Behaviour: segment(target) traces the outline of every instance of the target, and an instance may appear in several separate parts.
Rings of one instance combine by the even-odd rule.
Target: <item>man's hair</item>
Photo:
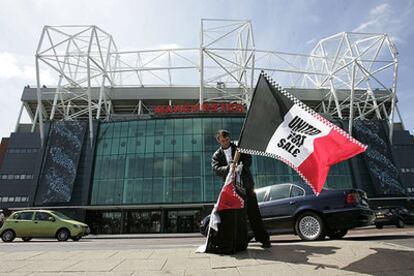
[[[215,137],[216,137],[217,141],[221,135],[223,137],[225,138],[230,136],[230,135],[229,131],[222,129],[220,130],[218,130]]]

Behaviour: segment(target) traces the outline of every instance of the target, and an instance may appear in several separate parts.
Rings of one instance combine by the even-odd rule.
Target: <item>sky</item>
[[[120,50],[132,50],[155,49],[171,45],[182,47],[199,47],[200,18],[241,19],[248,19],[252,21],[256,47],[258,49],[308,54],[319,40],[339,32],[348,31],[386,33],[393,39],[399,52],[398,91],[399,106],[406,128],[414,134],[414,96],[411,92],[413,85],[411,81],[414,64],[414,1],[404,0],[395,1],[325,0],[293,0],[289,1],[267,0],[211,0],[207,1],[187,0],[115,0],[72,0],[68,1],[38,0],[0,0],[0,137],[8,137],[14,130],[21,104],[20,99],[24,86],[28,84],[35,87],[35,53],[43,25],[96,25],[112,35]],[[47,71],[41,71],[41,78],[47,83],[56,83],[57,76]],[[26,114],[22,121],[29,120]]]

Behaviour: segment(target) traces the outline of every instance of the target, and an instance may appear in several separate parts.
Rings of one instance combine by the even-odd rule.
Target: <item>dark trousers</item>
[[[247,215],[250,222],[250,225],[255,237],[255,240],[262,243],[269,241],[269,235],[265,229],[264,228],[263,223],[258,205],[257,198],[255,193],[253,187],[251,188],[247,188],[246,191],[246,201]]]

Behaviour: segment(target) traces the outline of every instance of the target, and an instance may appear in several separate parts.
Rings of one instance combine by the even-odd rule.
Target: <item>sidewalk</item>
[[[0,252],[0,275],[68,275],[197,275],[290,275],[414,275],[414,249],[396,245],[381,241],[337,240],[328,240],[320,242],[274,242],[271,249],[263,249],[256,243],[250,245],[247,251],[231,256],[225,256],[194,253],[196,246],[189,246],[185,248],[169,249],[113,250],[72,250],[68,245],[63,252],[46,250],[42,251]]]
[[[93,239],[152,239],[173,238],[195,238],[204,237],[199,233],[148,233],[146,234],[111,234],[89,235],[84,238]]]

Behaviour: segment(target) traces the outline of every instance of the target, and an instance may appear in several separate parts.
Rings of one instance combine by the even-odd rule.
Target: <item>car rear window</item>
[[[21,213],[15,214],[14,219],[21,220],[32,220],[33,214],[33,212],[23,212]]]
[[[44,212],[37,212],[35,216],[35,220],[42,221],[48,221],[49,217],[53,217],[49,214]]]
[[[269,195],[269,200],[275,200],[279,199],[288,198],[290,197],[290,189],[291,185],[274,185],[276,186],[272,186]]]
[[[303,196],[304,194],[304,190],[301,188],[295,185],[292,185],[291,193],[291,197]]]

